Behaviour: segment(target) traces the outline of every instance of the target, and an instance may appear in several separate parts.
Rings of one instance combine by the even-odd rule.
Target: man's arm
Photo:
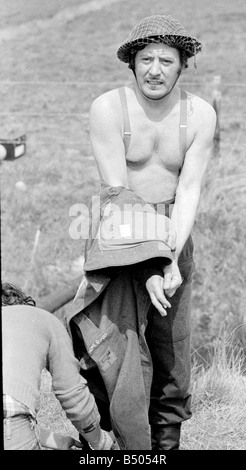
[[[177,235],[176,246],[175,259],[172,264],[164,270],[164,289],[167,295],[171,297],[182,282],[177,264],[181,252],[191,232],[195,219],[200,198],[202,183],[212,152],[213,139],[216,123],[216,114],[213,108],[206,102],[200,112],[202,117],[192,144],[186,154],[176,193],[176,197],[171,219]]]
[[[124,143],[122,136],[123,130],[122,126],[121,113],[117,100],[116,92],[114,89],[112,92],[106,93],[95,100],[92,105],[90,111],[90,137],[93,154],[97,164],[100,177],[102,181],[111,186],[121,186],[128,187],[127,176],[127,172]]]
[[[172,219],[173,227],[177,235],[175,257],[174,261],[164,269],[164,278],[159,275],[151,276],[146,283],[146,287],[153,304],[162,316],[167,315],[166,308],[171,307],[166,297],[172,297],[182,282],[182,280],[178,265],[178,259],[186,241],[191,232],[195,219],[200,197],[202,183],[212,151],[213,140],[216,123],[216,115],[214,110],[207,102],[200,111],[201,119],[195,136],[192,144],[186,154],[184,163],[177,188],[175,202],[172,214]]]

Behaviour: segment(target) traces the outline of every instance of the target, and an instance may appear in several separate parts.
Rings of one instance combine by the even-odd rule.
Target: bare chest
[[[131,120],[131,137],[125,137],[126,153],[126,159],[128,167],[139,167],[154,164],[158,164],[162,167],[170,171],[177,172],[182,167],[184,156],[186,149],[186,142],[184,142],[184,136],[181,135],[179,114],[177,112],[175,115],[159,121],[153,121],[145,117],[133,116]]]

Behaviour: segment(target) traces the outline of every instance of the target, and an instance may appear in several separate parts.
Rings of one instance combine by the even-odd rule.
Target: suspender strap
[[[180,155],[182,159],[184,158],[186,150],[187,130],[187,94],[185,90],[181,89],[181,95],[180,110],[180,114],[179,135],[179,143]]]
[[[131,135],[131,130],[129,116],[127,102],[126,98],[125,87],[118,88],[121,101],[123,113],[124,121],[124,134],[123,138],[126,150],[126,155],[129,147]]]
[[[187,129],[187,94],[185,90],[181,89],[180,115],[179,132],[179,143],[180,155],[183,161],[186,151]],[[124,121],[124,134],[123,138],[126,150],[126,154],[129,147],[131,135],[131,129],[128,110],[127,102],[126,98],[125,87],[122,87],[118,89],[121,101],[123,113]]]

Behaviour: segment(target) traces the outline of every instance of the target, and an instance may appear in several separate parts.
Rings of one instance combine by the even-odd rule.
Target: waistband
[[[156,203],[150,203],[148,204],[152,205],[157,212],[170,218],[172,213],[173,206],[175,202],[175,198],[173,198],[168,200]]]

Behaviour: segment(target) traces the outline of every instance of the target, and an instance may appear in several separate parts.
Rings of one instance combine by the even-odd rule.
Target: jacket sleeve
[[[147,281],[150,277],[154,275],[158,275],[164,277],[164,269],[167,264],[169,264],[169,260],[163,261],[165,260],[161,260],[152,259],[145,261],[146,262],[139,263],[138,269],[140,270],[142,279],[144,284],[145,285]]]
[[[151,267],[143,269],[142,274],[143,283],[146,284],[146,283],[150,277],[155,276],[153,275],[158,275],[164,277],[162,268],[156,267],[153,266],[151,269]]]
[[[100,420],[100,416],[96,405],[94,397],[89,390],[86,380],[80,374],[80,366],[79,361],[75,358],[71,340],[62,322],[52,315],[51,318],[51,335],[47,367],[52,377],[52,382],[53,390],[67,416],[78,430],[84,432],[93,430],[98,424]]]

